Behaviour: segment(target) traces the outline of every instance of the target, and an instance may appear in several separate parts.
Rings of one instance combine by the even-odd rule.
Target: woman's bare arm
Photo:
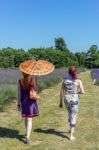
[[[18,90],[17,103],[17,107],[20,112],[20,86],[18,81]]]
[[[59,107],[63,107],[63,97],[64,93],[63,82],[62,83],[60,94],[60,102]]]
[[[82,94],[86,93],[84,92],[84,88],[81,80],[78,80],[78,81],[80,92],[78,93]]]

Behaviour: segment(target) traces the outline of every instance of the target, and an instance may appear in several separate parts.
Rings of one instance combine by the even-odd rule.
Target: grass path
[[[31,145],[26,145],[24,142],[24,136],[25,132],[24,123],[20,115],[20,111],[19,113],[16,108],[16,103],[9,107],[9,111],[4,113],[0,113],[0,150],[99,150],[99,87],[94,85],[93,84],[90,75],[90,73],[91,72],[88,71],[81,73],[80,76],[83,82],[85,90],[85,94],[81,96],[80,101],[79,111],[77,121],[77,126],[75,136],[76,136],[76,140],[71,142],[68,138],[69,134],[67,133],[68,129],[67,114],[65,107],[62,109],[58,108],[59,102],[59,97],[60,87],[61,83],[56,86],[49,89],[44,90],[41,94],[42,99],[39,101],[39,105],[40,117],[34,119],[33,122],[33,129],[31,137],[32,141]]]

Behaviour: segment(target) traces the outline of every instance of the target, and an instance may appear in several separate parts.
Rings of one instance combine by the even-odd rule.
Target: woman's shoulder
[[[31,86],[35,88],[36,89],[38,85],[37,81],[35,80],[37,79],[31,78],[30,85]]]
[[[18,81],[19,84],[22,80],[22,78],[19,78]]]
[[[19,78],[18,81],[18,83],[21,83],[23,79],[21,78]]]
[[[63,76],[63,81],[71,79],[72,78],[68,75],[64,77]]]
[[[36,82],[37,81],[33,78],[31,78],[30,81],[31,84],[35,84]]]
[[[83,81],[79,78],[77,78],[77,81],[81,82]]]
[[[76,80],[79,85],[82,84],[82,80],[80,79],[78,79]]]

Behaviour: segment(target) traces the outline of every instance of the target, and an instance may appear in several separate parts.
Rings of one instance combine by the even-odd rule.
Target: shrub
[[[0,90],[0,111],[2,111],[6,110],[9,105],[17,98],[17,90],[15,86],[13,88],[9,87],[11,88],[1,89]]]

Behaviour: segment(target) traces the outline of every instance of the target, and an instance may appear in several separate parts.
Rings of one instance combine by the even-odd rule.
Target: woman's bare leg
[[[32,118],[26,118],[25,120],[26,132],[26,141],[29,145],[30,141],[29,138],[30,140],[30,138],[32,127]]]

